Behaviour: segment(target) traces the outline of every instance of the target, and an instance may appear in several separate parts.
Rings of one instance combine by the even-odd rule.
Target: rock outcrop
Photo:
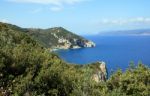
[[[65,38],[58,38],[58,45],[55,47],[58,49],[75,49],[87,47],[95,47],[95,43],[91,41],[82,39],[78,39],[74,38],[75,39],[69,39],[69,40]]]
[[[92,78],[95,82],[99,82],[104,81],[104,83],[107,79],[108,73],[107,75],[107,70],[105,62],[101,61],[103,62],[97,62],[99,66],[96,66],[98,67],[94,70],[96,70],[93,75]]]

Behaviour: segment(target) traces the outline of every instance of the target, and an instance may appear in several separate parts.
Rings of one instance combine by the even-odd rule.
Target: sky
[[[108,31],[121,30],[143,29],[150,29],[150,0],[0,0],[0,20],[1,22],[5,22],[17,25],[26,28],[43,28],[60,27],[60,26],[65,28],[73,32],[78,34],[89,35],[96,34],[100,32]]]

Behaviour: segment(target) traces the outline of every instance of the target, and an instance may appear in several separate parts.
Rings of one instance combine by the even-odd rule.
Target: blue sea
[[[116,69],[120,69],[124,70],[129,67],[129,63],[133,60],[136,65],[139,62],[143,62],[145,65],[150,66],[150,36],[85,36],[85,38],[89,39],[96,43],[96,47],[92,48],[71,49],[69,50],[61,50],[57,51],[57,52],[61,58],[70,63],[83,64],[87,64],[98,61],[102,61],[106,62],[107,68],[112,71],[115,71]]]

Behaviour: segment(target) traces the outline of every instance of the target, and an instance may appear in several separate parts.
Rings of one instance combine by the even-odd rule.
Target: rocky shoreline
[[[95,47],[96,45],[94,42],[86,40],[75,40],[71,41],[64,39],[59,39],[58,41],[59,45],[52,47],[52,50],[67,49],[73,49],[86,48]]]
[[[83,46],[78,45],[74,45],[68,46],[69,45],[61,46],[59,44],[59,46],[51,48],[50,50],[52,51],[63,50],[74,49],[87,48],[91,48],[96,46],[97,45],[93,42],[91,41],[87,43]]]

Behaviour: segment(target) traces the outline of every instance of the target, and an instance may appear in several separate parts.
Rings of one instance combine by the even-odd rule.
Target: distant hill
[[[4,23],[0,23],[8,26],[10,27],[8,28],[18,31],[23,32],[29,35],[34,39],[44,46],[45,47],[49,48],[64,49],[68,49],[73,48],[73,49],[77,48],[88,47],[93,47],[96,45],[93,42],[86,39],[71,32],[61,27],[57,27],[45,29],[29,28],[22,28],[15,25]]]
[[[41,43],[46,47],[56,48],[61,49],[78,48],[83,47],[93,47],[96,45],[93,42],[86,39],[71,32],[61,27],[53,27],[55,28],[43,29],[27,29],[27,31],[25,31],[35,39]]]
[[[134,36],[138,35],[136,36],[141,35],[145,35],[143,36],[147,35],[150,35],[150,29],[137,29],[135,30],[126,30],[114,31],[100,32],[99,35],[136,35]]]

